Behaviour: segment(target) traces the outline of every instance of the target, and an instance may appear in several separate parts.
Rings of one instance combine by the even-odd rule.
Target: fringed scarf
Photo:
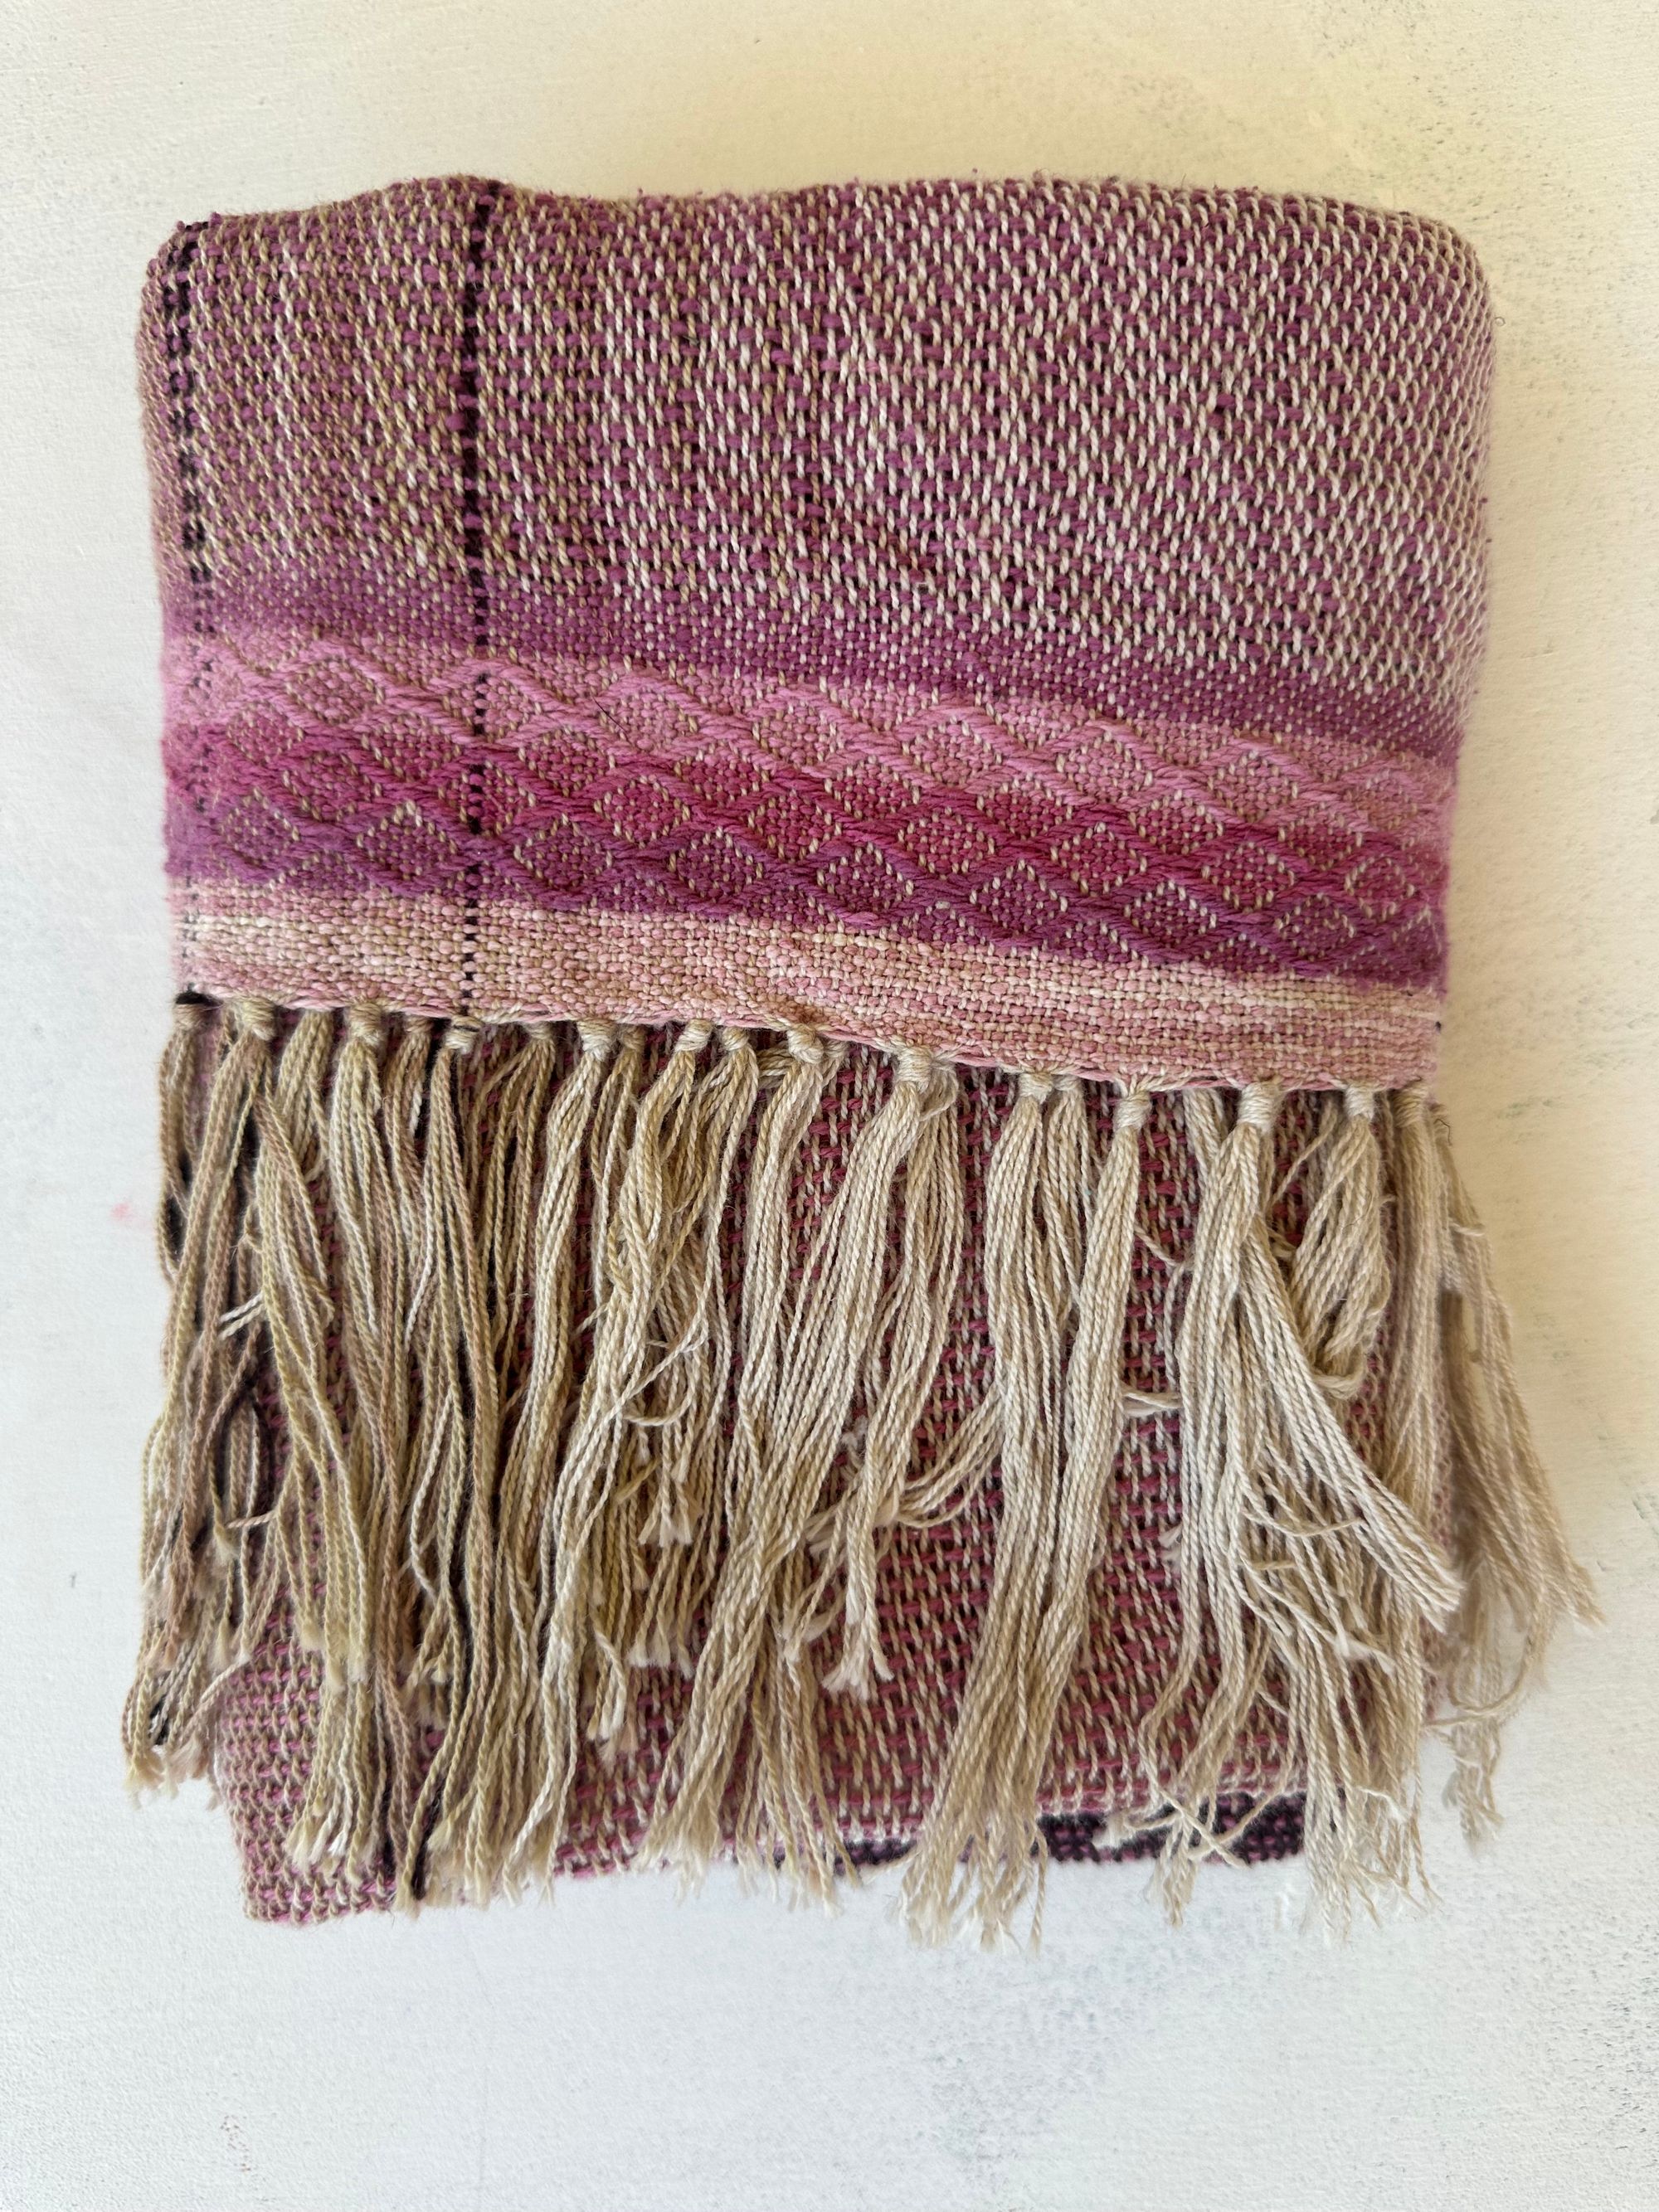
[[[149,272],[140,348],[166,633],[167,835],[181,992],[161,1073],[166,1394],[144,1463],[143,1645],[125,1733],[137,1778],[215,1777],[239,1825],[252,1910],[271,1917],[495,1894],[633,1861],[700,1873],[721,1855],[821,1896],[863,1864],[897,1857],[911,1926],[1005,1930],[1039,1899],[1047,1856],[1152,1855],[1176,1912],[1200,1861],[1302,1848],[1328,1909],[1420,1886],[1418,1758],[1425,1727],[1449,1735],[1466,1821],[1489,1821],[1497,1734],[1559,1614],[1590,1613],[1526,1431],[1486,1254],[1431,1102],[1454,759],[1481,644],[1490,307],[1469,250],[1437,224],[1314,199],[1039,179],[594,203],[446,178],[311,210],[185,225]]]

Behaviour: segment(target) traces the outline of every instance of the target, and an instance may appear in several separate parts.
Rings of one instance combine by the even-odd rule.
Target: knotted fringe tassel
[[[953,1070],[935,1059],[927,1066],[919,1121],[892,1199],[901,1215],[896,1268],[876,1315],[842,1450],[845,1474],[837,1495],[834,1469],[783,1583],[774,1638],[775,1662],[763,1683],[761,1716],[754,1723],[764,1788],[752,1799],[738,1840],[746,1862],[756,1863],[775,1829],[772,1808],[787,1808],[787,1832],[805,1836],[807,1813],[818,1806],[817,1833],[833,1844],[838,1872],[848,1868],[831,1819],[824,1817],[817,1763],[818,1692],[868,1699],[875,1681],[892,1679],[876,1614],[879,1564],[895,1528],[925,1528],[965,1502],[967,1469],[940,1494],[940,1469],[923,1476],[915,1465],[915,1439],[937,1374],[960,1276],[965,1224],[965,1195],[957,1116],[959,1087]],[[820,1680],[811,1648],[838,1626],[842,1656]],[[946,1448],[945,1459],[961,1463],[961,1437]],[[762,1467],[761,1482],[775,1479],[773,1469]],[[807,1561],[819,1564],[808,1585]],[[902,1056],[897,1082],[908,1080]]]
[[[678,1176],[677,1233],[668,1240],[671,1264],[659,1255],[651,1340],[653,1364],[643,1411],[635,1417],[638,1446],[647,1470],[646,1542],[658,1555],[629,1640],[630,1667],[671,1667],[690,1676],[696,1626],[714,1577],[725,1519],[720,1486],[721,1429],[732,1359],[732,1320],[722,1268],[721,1241],[736,1161],[758,1096],[760,1070],[752,1042],[738,1030],[717,1031],[716,1061],[692,1097]]]
[[[410,1893],[434,1893],[433,1864],[449,1870],[441,1885],[463,1895],[476,1893],[483,1863],[470,1849],[477,1792],[502,1757],[499,1683],[521,1596],[512,1584],[510,1549],[502,1523],[503,1443],[520,1382],[525,1317],[529,1310],[538,1139],[558,1057],[550,1028],[532,1023],[516,1033],[518,1042],[467,1094],[468,1106],[457,1122],[450,1115],[450,1085],[460,1103],[459,1061],[439,1062],[428,1142],[428,1169],[437,1146],[442,1171],[427,1185],[436,1199],[427,1224],[435,1256],[434,1298],[428,1310],[434,1334],[448,1312],[464,1364],[458,1380],[474,1409],[472,1459],[459,1498],[442,1509],[451,1589],[465,1591],[449,1626],[460,1642],[433,1678],[439,1700],[448,1693],[441,1742],[428,1770],[399,1880]],[[465,1200],[475,1224],[476,1256],[470,1265],[461,1255]],[[465,1025],[451,1024],[443,1042],[451,1053],[473,1051]],[[431,1831],[422,1860],[423,1808]],[[475,1383],[474,1370],[488,1368],[488,1385]],[[452,1453],[446,1468],[460,1472]]]
[[[860,1552],[896,1486],[891,1449],[899,1430],[912,1433],[935,1367],[961,1260],[961,1199],[952,1079],[924,1052],[900,1053],[891,1093],[860,1134],[801,1273],[800,1291],[785,1330],[787,1178],[808,1085],[784,1083],[762,1130],[748,1231],[757,1294],[744,1314],[745,1359],[727,1495],[728,1548],[686,1719],[669,1758],[677,1791],[656,1813],[649,1845],[691,1876],[704,1870],[723,1839],[722,1808],[747,1724],[754,1739],[755,1787],[738,1840],[742,1856],[757,1863],[768,1838],[802,1887],[823,1894],[844,1861],[818,1769],[815,1680],[808,1654],[822,1628],[810,1548],[861,1378],[870,1378],[860,1499],[842,1515],[841,1543]],[[908,1194],[898,1277],[887,1302],[879,1297],[895,1185],[904,1172]]]
[[[1198,1860],[1227,1839],[1218,1826],[1224,1778],[1250,1739],[1259,1706],[1282,1714],[1285,1747],[1262,1788],[1304,1787],[1304,1845],[1316,1896],[1336,1916],[1382,1885],[1411,1890],[1419,1874],[1414,1763],[1402,1766],[1398,1750],[1422,1730],[1419,1638],[1445,1626],[1458,1602],[1458,1583],[1424,1523],[1358,1456],[1304,1340],[1267,1225],[1277,1092],[1259,1085],[1243,1091],[1231,1127],[1214,1093],[1188,1092],[1184,1114],[1203,1187],[1176,1347],[1182,1420],[1178,1570],[1183,1626],[1175,1671],[1144,1732],[1151,1785],[1176,1808],[1159,1871],[1170,1911],[1179,1917]],[[1194,1736],[1186,1738],[1178,1720],[1200,1681],[1206,1692]]]
[[[486,1662],[494,1595],[494,1508],[501,1418],[501,1383],[489,1352],[489,1319],[462,1144],[458,1061],[477,1047],[477,1026],[459,1019],[447,1024],[436,1041],[428,1090],[424,1157],[419,1189],[421,1224],[410,1321],[420,1389],[411,1455],[416,1475],[409,1502],[408,1550],[425,1616],[407,1685],[416,1718],[436,1740],[416,1796],[404,1866],[399,1870],[400,1896],[406,1903],[441,1888],[434,1867],[452,1864],[453,1830],[441,1824],[451,1778],[468,1771],[472,1669]]]
[[[409,1370],[404,1339],[413,1263],[385,1131],[380,1066],[387,1026],[377,1009],[360,1005],[346,1014],[329,1098],[325,1143],[327,1179],[340,1250],[340,1352],[346,1406],[344,1492],[363,1583],[352,1584],[357,1613],[325,1667],[316,1743],[307,1793],[289,1845],[300,1863],[332,1865],[357,1878],[373,1871],[386,1848],[395,1865],[406,1851],[418,1775],[415,1733],[397,1662],[410,1640],[414,1597],[401,1547],[406,1504],[410,1409]],[[330,1615],[325,1638],[339,1633]]]
[[[146,1610],[138,1664],[124,1715],[123,1738],[135,1783],[170,1782],[204,1769],[216,1698],[230,1674],[252,1656],[282,1584],[283,1552],[270,1536],[274,1469],[264,1428],[253,1402],[261,1344],[256,1324],[257,1267],[250,1233],[253,1174],[252,1121],[255,1097],[266,1079],[275,1021],[269,1006],[251,1002],[216,1031],[217,1056],[204,1101],[199,1097],[204,1006],[190,998],[179,1002],[161,1073],[164,1176],[157,1234],[172,1297],[164,1344],[162,1407],[145,1446],[141,1576]]]
[[[567,1754],[548,1655],[548,1628],[554,1601],[554,1523],[556,1472],[573,1399],[575,1230],[590,1135],[617,1038],[611,1024],[578,1024],[578,1057],[548,1109],[542,1149],[542,1182],[531,1251],[531,1363],[502,1481],[500,1510],[501,1578],[494,1669],[480,1729],[485,1747],[469,1789],[465,1855],[470,1889],[487,1893],[490,1871],[497,1868],[508,1887],[550,1873],[547,1826],[550,1802],[568,1778],[554,1779],[553,1760]]]
[[[645,1044],[641,1030],[583,1024],[579,1031],[582,1055],[556,1100],[546,1140],[548,1169],[538,1224],[532,1399],[507,1477],[520,1522],[535,1522],[536,1595],[519,1609],[534,1620],[532,1639],[519,1658],[536,1671],[537,1702],[524,1753],[529,1806],[515,1826],[507,1812],[501,1827],[510,1837],[501,1872],[504,1879],[548,1878],[562,1836],[594,1689],[588,1627],[601,1602],[593,1589],[592,1534],[606,1501],[593,1479],[591,1419],[586,1480],[574,1450],[574,1432],[592,1406],[592,1377],[578,1395],[570,1316],[575,1262],[568,1241],[584,1182],[591,1206],[592,1311],[596,1333],[605,1324],[616,1284],[617,1246],[612,1233],[635,1134]],[[495,1814],[480,1801],[475,1807],[473,1826],[481,1838]]]
[[[1089,1580],[1105,1548],[1109,1493],[1124,1419],[1121,1347],[1139,1200],[1139,1141],[1151,1103],[1143,1092],[1122,1100],[1096,1188],[1085,1239],[1078,1207],[1088,1141],[1079,1085],[1025,1076],[990,1170],[986,1268],[1002,1433],[1002,1513],[989,1602],[946,1765],[927,1821],[905,1869],[904,1903],[914,1933],[938,1941],[970,1909],[988,1944],[1005,1934],[1035,1885],[1038,1934],[1047,1850],[1037,1820],[1038,1796],[1060,1700],[1079,1660],[1089,1623]],[[1075,1316],[1077,1334],[1066,1373],[1066,1340]]]
[[[253,1206],[250,1219],[261,1314],[288,1428],[289,1468],[275,1518],[279,1538],[289,1553],[288,1577],[298,1632],[307,1650],[339,1653],[348,1663],[366,1646],[366,1564],[351,1554],[352,1526],[343,1498],[344,1449],[331,1403],[327,1346],[331,1300],[315,1212],[313,1185],[321,1160],[325,1089],[331,1052],[332,1023],[327,1015],[301,1014],[279,1057],[263,1069],[252,1093]]]
[[[1288,1289],[1298,1332],[1322,1387],[1340,1404],[1358,1395],[1390,1297],[1390,1271],[1382,1203],[1382,1159],[1375,1129],[1376,1094],[1352,1087],[1324,1105],[1320,1138],[1315,1149],[1316,1192],[1304,1230],[1291,1259]]]
[[[184,1000],[161,1064],[161,1252],[172,1289],[161,1413],[145,1451],[143,1646],[124,1727],[134,1778],[165,1782],[209,1766],[218,1697],[283,1606],[321,1662],[315,1754],[289,1848],[299,1864],[392,1884],[404,1904],[548,1880],[568,1832],[586,1747],[603,1762],[626,1748],[642,1674],[691,1672],[641,1854],[696,1875],[724,1850],[823,1896],[847,1867],[836,1782],[823,1766],[823,1699],[867,1697],[895,1666],[881,1639],[881,1560],[892,1533],[946,1519],[1000,1466],[994,1563],[975,1656],[903,1890],[910,1925],[933,1937],[968,1917],[994,1937],[1042,1889],[1042,1798],[1062,1707],[1086,1650],[1125,1414],[1149,1409],[1122,1377],[1147,1096],[1121,1097],[1098,1159],[1075,1079],[1023,1074],[991,1155],[983,1235],[992,1387],[941,1453],[915,1449],[957,1308],[966,1233],[957,1077],[927,1053],[903,1050],[816,1224],[799,1220],[806,1150],[839,1050],[803,1030],[771,1043],[691,1024],[648,1066],[643,1031],[599,1024],[494,1031],[354,1007],[337,1016]],[[1142,1786],[1131,1825],[1168,1828],[1160,1878],[1177,1914],[1200,1858],[1229,1848],[1224,1801],[1300,1790],[1314,1881],[1329,1906],[1419,1883],[1415,1758],[1438,1697],[1468,1825],[1490,1824],[1496,1739],[1561,1613],[1594,1618],[1525,1427],[1487,1250],[1422,1091],[1332,1094],[1292,1176],[1306,1203],[1301,1237],[1276,1235],[1273,1090],[1182,1097],[1200,1195],[1173,1349],[1182,1423],[1178,1650],[1141,1734]],[[740,1281],[726,1224],[742,1204]]]
[[[1565,1615],[1586,1626],[1601,1618],[1583,1572],[1571,1555],[1516,1382],[1508,1315],[1495,1286],[1490,1246],[1455,1166],[1447,1121],[1431,1111],[1421,1085],[1400,1092],[1395,1103],[1395,1166],[1404,1289],[1422,1310],[1437,1302],[1432,1324],[1416,1326],[1442,1361],[1449,1443],[1450,1541],[1461,1585],[1458,1607],[1438,1655],[1448,1710],[1441,1724],[1456,1765],[1448,1791],[1473,1842],[1499,1822],[1492,1790],[1502,1727],[1539,1671],[1548,1642]],[[1413,1397],[1436,1402],[1442,1394],[1420,1383]],[[1422,1414],[1414,1409],[1416,1449],[1423,1449]]]
[[[689,1716],[670,1754],[666,1775],[678,1783],[672,1799],[659,1802],[647,1843],[651,1852],[693,1875],[706,1869],[725,1841],[721,1810],[748,1717],[751,1695],[764,1695],[756,1680],[767,1624],[765,1592],[788,1561],[798,1536],[779,1534],[791,1521],[781,1489],[766,1480],[769,1415],[787,1346],[793,1254],[789,1197],[795,1164],[837,1054],[809,1030],[792,1030],[775,1069],[775,1086],[760,1121],[750,1170],[744,1229],[744,1270],[739,1329],[741,1363],[724,1495],[729,1546],[727,1564],[713,1606],[703,1654],[695,1675]],[[817,1809],[809,1788],[801,1826],[816,1831]]]
[[[741,1363],[723,1496],[730,1550],[692,1688],[690,1713],[667,1763],[678,1791],[659,1802],[648,1836],[648,1851],[691,1875],[702,1873],[721,1848],[723,1802],[753,1700],[763,1705],[765,1682],[757,1681],[768,1621],[763,1592],[791,1557],[778,1532],[788,1521],[768,1455],[769,1419],[785,1352],[794,1267],[789,1199],[794,1165],[839,1054],[809,1030],[791,1029],[774,1071],[776,1083],[757,1133],[744,1225],[744,1302],[738,1323]],[[811,1828],[817,1811],[808,1786],[804,1826]],[[784,1786],[775,1771],[769,1797],[778,1799]]]
[[[697,1066],[712,1035],[705,1024],[683,1030],[662,1071],[637,1104],[630,1144],[605,1226],[605,1284],[592,1356],[562,1474],[561,1522],[549,1638],[557,1658],[563,1765],[571,1768],[581,1733],[603,1747],[626,1745],[634,1668],[671,1662],[690,1673],[691,1626],[712,1576],[721,1525],[714,1495],[716,1434],[731,1364],[730,1326],[720,1266],[720,1238],[735,1156],[756,1097],[759,1074],[751,1043],[737,1032],[721,1032],[718,1065],[705,1077]]]
[[[277,1512],[277,1528],[290,1554],[287,1582],[300,1640],[325,1657],[318,1744],[294,1844],[302,1858],[370,1850],[380,1808],[368,1684],[374,1590],[365,1528],[367,1493],[354,1491],[354,1471],[336,1409],[339,1379],[329,1342],[336,1304],[319,1218],[318,1190],[327,1142],[325,1097],[334,1045],[332,1017],[308,1012],[299,1016],[274,1068],[256,1091],[252,1107],[256,1144],[254,1196],[260,1304],[287,1429],[288,1465]]]
[[[890,1680],[893,1672],[882,1648],[878,1615],[878,1575],[884,1535],[903,1520],[916,1526],[915,1438],[937,1373],[961,1271],[964,1230],[964,1188],[956,1115],[958,1084],[951,1068],[935,1061],[924,1097],[922,1118],[904,1170],[902,1231],[896,1273],[877,1322],[861,1389],[866,1413],[861,1444],[849,1481],[827,1515],[808,1532],[808,1549],[825,1561],[815,1587],[797,1614],[790,1646],[797,1651],[819,1632],[824,1602],[838,1583],[842,1589],[842,1657],[823,1681],[826,1692],[869,1697],[875,1680]]]
[[[708,1024],[687,1025],[674,1042],[664,1068],[637,1103],[631,1139],[605,1229],[606,1296],[598,1310],[591,1358],[567,1455],[564,1475],[564,1542],[558,1559],[551,1633],[574,1689],[569,1723],[574,1741],[580,1739],[585,1683],[593,1683],[586,1733],[601,1745],[622,1742],[629,1705],[629,1651],[647,1577],[646,1546],[649,1535],[664,1536],[661,1516],[648,1513],[645,1493],[653,1478],[649,1441],[643,1434],[661,1346],[653,1341],[653,1323],[664,1285],[681,1260],[689,1229],[681,1188],[699,1060],[713,1033]]]

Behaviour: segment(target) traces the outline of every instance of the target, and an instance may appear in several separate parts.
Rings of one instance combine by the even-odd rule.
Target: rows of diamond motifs
[[[904,931],[943,943],[974,941],[1425,984],[1439,978],[1448,771],[1431,762],[1218,726],[1106,721],[1064,708],[662,675],[620,665],[538,671],[504,659],[454,658],[414,672],[328,639],[264,659],[220,639],[175,676],[168,749],[174,866],[349,889],[448,892],[470,874],[491,895],[553,907],[651,908]],[[471,709],[481,674],[490,701],[483,762]]]

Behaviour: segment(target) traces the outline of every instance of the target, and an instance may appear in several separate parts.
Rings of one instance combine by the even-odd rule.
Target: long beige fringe
[[[257,1282],[251,1243],[252,1179],[251,1121],[254,1094],[266,1077],[273,1021],[269,1008],[251,1003],[216,1029],[216,1059],[202,1098],[198,1083],[204,1009],[188,999],[179,1003],[161,1069],[161,1121],[165,1160],[158,1239],[172,1296],[163,1351],[163,1404],[144,1452],[141,1568],[145,1607],[138,1663],[124,1717],[124,1735],[134,1780],[153,1783],[205,1770],[216,1696],[230,1673],[252,1657],[279,1592],[282,1553],[271,1537],[273,1468],[264,1424],[252,1401],[258,1370]]]
[[[902,1890],[909,1924],[931,1939],[969,1917],[991,1940],[1042,1893],[1040,1806],[1060,1711],[1088,1641],[1125,1418],[1155,1408],[1125,1389],[1121,1347],[1137,1243],[1145,1091],[1117,1097],[1097,1155],[1085,1087],[1069,1077],[1021,1073],[988,1172],[984,1253],[994,1389],[928,1466],[913,1450],[956,1310],[966,1235],[957,1076],[940,1059],[904,1049],[799,1257],[799,1166],[840,1048],[805,1030],[773,1042],[690,1024],[653,1056],[637,1027],[484,1030],[355,1006],[338,1015],[185,1000],[162,1060],[161,1253],[172,1290],[161,1410],[144,1459],[143,1646],[124,1726],[134,1778],[152,1783],[209,1769],[217,1698],[283,1605],[322,1662],[316,1753],[289,1847],[298,1864],[393,1881],[403,1903],[550,1880],[585,1758],[627,1748],[641,1675],[668,1668],[691,1678],[641,1856],[696,1875],[724,1850],[825,1896],[848,1863],[819,1751],[824,1698],[863,1698],[890,1674],[877,1599],[886,1541],[955,1514],[995,1470],[1000,1499],[992,1586],[958,1715]],[[1159,1878],[1177,1916],[1200,1859],[1229,1848],[1225,1800],[1300,1791],[1314,1886],[1331,1910],[1421,1885],[1417,1753],[1437,1705],[1470,1831],[1490,1824],[1497,1740],[1560,1616],[1595,1617],[1526,1428],[1487,1249],[1423,1091],[1330,1093],[1300,1163],[1307,1218],[1287,1248],[1273,1234],[1276,1091],[1182,1094],[1201,1193],[1173,1352],[1182,1422],[1178,1651],[1141,1735],[1142,1790],[1131,1823],[1166,1832]],[[1381,1437],[1361,1449],[1349,1417],[1381,1360]],[[1270,1772],[1241,1760],[1247,1745],[1283,1744]],[[740,1249],[726,1231],[743,1167]]]
[[[900,1054],[890,1095],[859,1136],[801,1273],[799,1291],[781,1340],[758,1346],[757,1364],[741,1389],[727,1495],[728,1548],[685,1721],[669,1760],[678,1786],[653,1823],[651,1847],[689,1873],[705,1867],[720,1837],[722,1809],[746,1724],[755,1740],[757,1790],[739,1844],[751,1859],[767,1834],[804,1887],[825,1891],[842,1860],[818,1770],[811,1646],[820,1629],[809,1539],[846,1437],[855,1392],[881,1352],[883,1271],[895,1185],[907,1170],[908,1231],[896,1295],[901,1340],[871,1412],[863,1488],[881,1498],[895,1488],[886,1444],[896,1424],[883,1400],[897,1395],[913,1427],[921,1407],[913,1340],[919,1335],[938,1358],[961,1246],[959,1169],[927,1134],[945,1109],[939,1087],[951,1079],[925,1053]],[[795,1137],[798,1111],[782,1091],[761,1135],[760,1195],[750,1193],[749,1239],[763,1250],[754,1330],[763,1338],[780,1328],[787,1294],[779,1280],[777,1237],[787,1217],[788,1160],[781,1147]],[[855,1559],[849,1584],[848,1653],[858,1653],[863,1632]],[[868,1510],[853,1504],[842,1537],[857,1549]],[[942,1247],[948,1261],[943,1279],[922,1272]]]
[[[1104,1547],[1107,1495],[1122,1426],[1121,1340],[1135,1232],[1139,1138],[1149,1103],[1140,1093],[1122,1101],[1086,1225],[1088,1139],[1079,1085],[1024,1077],[991,1166],[986,1261],[1001,1429],[1002,1515],[989,1604],[945,1770],[903,1881],[908,1917],[918,1935],[938,1940],[970,1908],[988,1942],[1003,1934],[1046,1866],[1046,1849],[1037,1824],[1038,1795],[1060,1699],[1078,1661],[1088,1623],[1089,1578]]]
[[[1179,1561],[1183,1630],[1176,1668],[1146,1730],[1150,1778],[1177,1810],[1161,1864],[1170,1911],[1182,1911],[1197,1860],[1215,1846],[1224,1777],[1256,1705],[1265,1700],[1283,1715],[1286,1744],[1280,1771],[1265,1778],[1270,1793],[1297,1777],[1304,1789],[1304,1843],[1317,1894],[1338,1905],[1383,1883],[1408,1889],[1415,1880],[1418,1847],[1412,1771],[1401,1771],[1393,1753],[1423,1719],[1401,1713],[1418,1681],[1413,1645],[1449,1619],[1459,1586],[1423,1523],[1365,1467],[1346,1431],[1304,1337],[1267,1225],[1278,1093],[1259,1085],[1243,1091],[1231,1127],[1218,1095],[1189,1091],[1184,1112],[1203,1187],[1177,1346],[1182,1432]],[[1200,1678],[1208,1690],[1194,1741],[1182,1741],[1176,1723]],[[1373,1210],[1369,1235],[1382,1240],[1380,1209]],[[1319,1313],[1316,1341],[1336,1334]]]
[[[1450,1742],[1456,1766],[1449,1793],[1473,1842],[1498,1823],[1492,1784],[1503,1725],[1537,1674],[1550,1638],[1564,1617],[1589,1626],[1601,1618],[1586,1577],[1568,1547],[1517,1389],[1507,1314],[1496,1289],[1490,1249],[1456,1169],[1446,1118],[1431,1112],[1420,1085],[1400,1094],[1396,1115],[1403,1194],[1408,1194],[1415,1263],[1438,1291],[1438,1342],[1450,1445],[1449,1495],[1452,1548],[1461,1587],[1457,1609],[1439,1654],[1448,1708],[1440,1724]]]

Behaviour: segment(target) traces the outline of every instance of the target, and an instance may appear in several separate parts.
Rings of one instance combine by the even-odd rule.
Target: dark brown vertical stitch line
[[[489,602],[485,566],[480,474],[479,311],[489,230],[502,188],[494,180],[484,185],[472,208],[468,234],[465,277],[462,295],[457,388],[461,471],[461,514],[464,556],[471,604],[473,653],[481,660],[489,648]],[[471,727],[477,748],[466,767],[465,826],[471,838],[482,833],[488,697],[486,675],[481,667],[474,679]],[[462,937],[459,1012],[470,1014],[476,994],[482,866],[475,851],[465,866]]]
[[[161,287],[162,343],[167,380],[167,414],[179,496],[179,544],[190,584],[192,630],[199,637],[211,634],[211,574],[208,560],[205,512],[197,445],[196,382],[191,355],[191,276],[204,222],[182,226],[175,238]],[[179,949],[187,957],[199,921],[192,875],[185,875]],[[205,814],[205,802],[198,783],[192,783],[187,794],[199,820]]]
[[[168,401],[168,421],[173,440],[180,503],[179,543],[191,586],[194,628],[199,635],[210,628],[211,575],[207,558],[205,514],[196,445],[195,376],[191,356],[191,272],[204,222],[183,226],[177,236],[161,289],[161,317]]]

